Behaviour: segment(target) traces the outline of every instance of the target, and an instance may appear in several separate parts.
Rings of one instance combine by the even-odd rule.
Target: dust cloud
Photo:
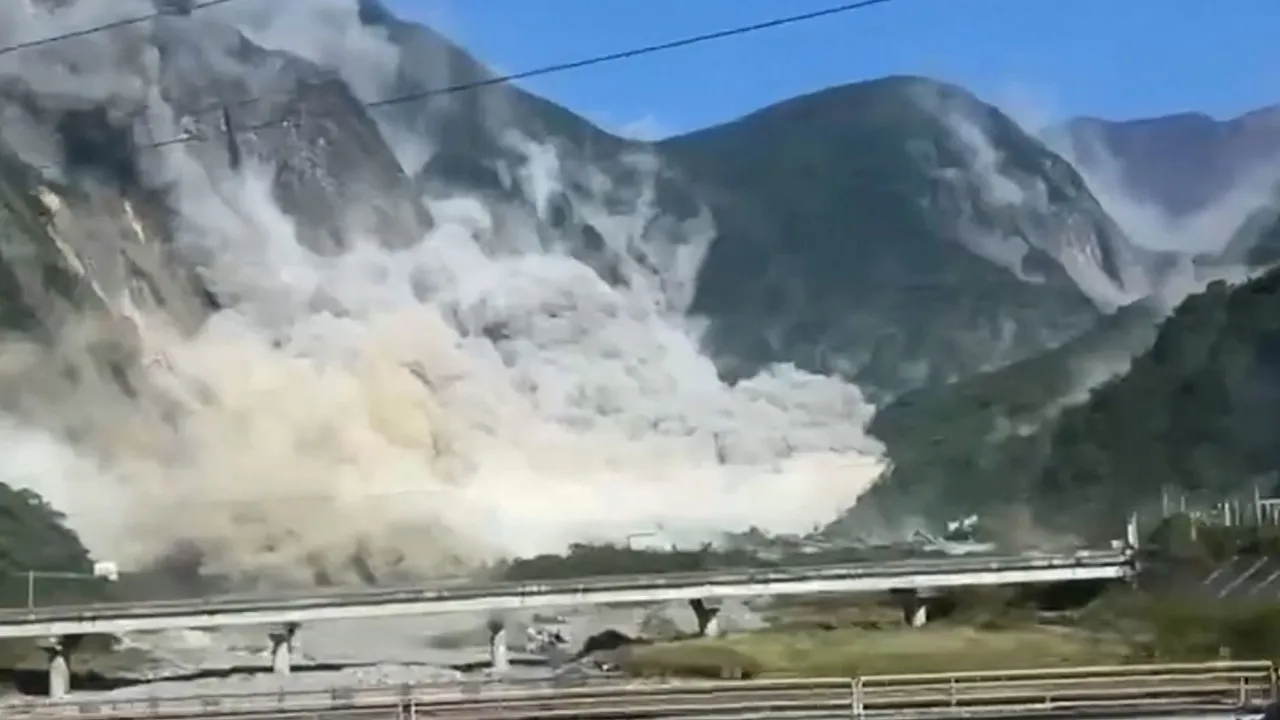
[[[882,470],[879,445],[862,431],[873,410],[854,386],[782,365],[730,387],[698,347],[696,325],[681,312],[702,254],[715,232],[707,212],[692,221],[662,220],[652,204],[639,203],[622,215],[582,192],[572,195],[581,212],[597,218],[609,248],[643,245],[670,261],[655,270],[620,262],[628,282],[612,286],[571,256],[528,241],[545,228],[538,199],[563,185],[561,149],[514,137],[527,162],[514,176],[524,197],[519,208],[489,197],[431,197],[435,227],[413,247],[392,251],[369,237],[340,256],[320,256],[305,248],[271,197],[271,168],[250,159],[236,173],[210,171],[182,144],[148,152],[139,161],[179,214],[175,246],[194,259],[221,304],[194,334],[177,330],[153,299],[128,288],[100,293],[118,322],[108,336],[128,335],[137,354],[123,381],[89,358],[103,331],[68,326],[52,352],[12,340],[0,360],[0,386],[22,389],[0,433],[4,455],[23,458],[0,479],[40,491],[65,512],[97,556],[138,567],[181,543],[198,547],[210,571],[307,583],[319,573],[340,582],[462,572],[499,557],[560,550],[573,541],[624,540],[632,533],[653,533],[682,545],[753,527],[800,533],[832,519],[868,488]],[[333,2],[290,6],[288,17],[298,31],[356,33],[354,10],[335,20]],[[152,85],[143,95],[154,133],[167,109]],[[126,87],[155,83],[154,63],[141,62]],[[384,45],[375,58],[393,56],[373,30],[360,47]],[[422,158],[430,149],[400,147],[399,158]],[[681,236],[678,253],[653,227]],[[347,78],[369,76],[368,67],[343,69]],[[70,93],[72,74],[62,78],[58,91]]]

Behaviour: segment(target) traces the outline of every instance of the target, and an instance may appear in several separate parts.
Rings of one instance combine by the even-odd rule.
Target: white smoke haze
[[[1239,283],[1258,273],[1227,257],[1225,262],[1200,267],[1192,263],[1196,255],[1216,255],[1222,253],[1253,212],[1275,202],[1280,165],[1264,166],[1236,180],[1233,185],[1206,207],[1186,215],[1174,215],[1142,195],[1124,179],[1121,161],[1112,155],[1099,137],[1069,135],[1060,128],[1067,119],[1045,92],[1017,85],[1001,96],[999,105],[1030,134],[1039,138],[1076,169],[1095,198],[1136,247],[1164,254],[1158,261],[1161,267],[1134,268],[1134,272],[1149,279],[1139,294],[1129,298],[1128,302],[1144,296],[1170,311],[1188,296],[1202,291],[1214,280]]]
[[[148,34],[149,23],[134,23],[114,28],[109,31],[68,38],[0,55],[0,77],[21,79],[34,88],[38,88],[46,101],[56,108],[61,100],[71,106],[84,107],[107,103],[121,96],[139,98],[148,90],[134,70],[148,60],[150,46],[139,42]],[[147,16],[155,12],[154,6],[145,0],[120,0],[116,2],[75,2],[60,6],[29,0],[0,4],[0,45],[5,47],[43,41],[128,19]]]
[[[619,290],[567,254],[511,250],[537,247],[533,217],[488,198],[448,197],[431,202],[437,225],[413,248],[391,252],[369,237],[343,256],[321,258],[298,243],[292,221],[271,201],[271,168],[249,161],[237,175],[208,171],[184,146],[171,146],[144,158],[152,182],[167,186],[180,217],[177,245],[200,265],[223,305],[193,334],[179,332],[145,296],[107,297],[116,316],[129,319],[141,351],[130,396],[84,361],[88,333],[69,330],[57,349],[59,362],[83,365],[79,383],[65,381],[48,355],[10,342],[0,384],[24,389],[19,412],[0,429],[2,452],[23,459],[2,479],[39,491],[67,513],[97,556],[140,566],[179,542],[193,542],[205,552],[211,571],[308,581],[316,567],[347,581],[353,555],[380,575],[457,573],[502,556],[558,551],[574,541],[623,540],[628,534],[658,530],[675,542],[714,540],[722,533],[756,526],[775,532],[804,532],[833,518],[870,486],[880,472],[879,446],[862,432],[873,410],[854,386],[780,365],[732,387],[722,384],[681,314],[711,231],[706,214],[690,223],[613,215],[603,207],[583,207],[612,248],[644,246],[659,260],[657,275],[623,263],[632,282]],[[376,32],[366,32],[330,4],[244,3],[262,13],[256,38],[280,38],[285,18],[300,53],[307,33],[316,53],[338,47],[325,39],[340,36],[344,78],[383,88],[395,66]],[[558,150],[518,137],[507,144],[525,149],[523,171],[510,173],[532,204],[560,185]],[[173,119],[153,86],[143,88],[153,129]],[[664,249],[652,228],[703,238]],[[402,161],[429,153],[419,147],[396,149]],[[112,66],[98,61],[89,82],[98,84]],[[634,212],[653,213],[649,188]],[[77,75],[70,71],[58,91],[70,94]],[[82,0],[74,8],[117,4]]]
[[[1031,135],[1038,137],[1073,166],[1102,206],[1134,244],[1144,249],[1181,256],[1181,262],[1161,271],[1160,286],[1150,290],[1170,307],[1217,279],[1238,283],[1249,276],[1248,270],[1226,266],[1194,269],[1190,261],[1194,255],[1216,255],[1223,251],[1251,214],[1276,200],[1276,183],[1280,181],[1280,164],[1263,165],[1239,178],[1206,207],[1185,215],[1172,214],[1131,187],[1124,177],[1123,163],[1108,151],[1101,137],[1091,137],[1078,130],[1072,138],[1060,126],[1067,119],[1043,93],[1019,87],[1001,97],[1001,105]]]
[[[1079,137],[1072,143],[1048,133],[1044,138],[1051,148],[1073,164],[1099,202],[1136,246],[1166,254],[1158,277],[1146,294],[1169,312],[1190,295],[1201,292],[1213,281],[1243,282],[1262,271],[1250,269],[1238,258],[1222,258],[1228,262],[1203,266],[1194,264],[1195,256],[1216,256],[1222,253],[1252,213],[1274,201],[1275,184],[1280,178],[1280,168],[1264,168],[1236,180],[1232,187],[1206,207],[1184,216],[1173,215],[1157,204],[1140,196],[1123,178],[1118,160],[1109,154],[1097,138]],[[1091,149],[1084,153],[1076,143],[1082,143]],[[1089,157],[1089,162],[1082,161],[1082,155]]]
[[[1055,136],[1047,136],[1050,146],[1075,166],[1112,216],[1139,245],[1154,250],[1193,254],[1216,254],[1221,252],[1249,215],[1273,200],[1276,182],[1280,180],[1280,168],[1263,168],[1237,179],[1231,188],[1207,207],[1185,216],[1173,216],[1155,203],[1140,197],[1124,180],[1120,162],[1107,152],[1099,137],[1077,137],[1089,149],[1081,154],[1080,147]],[[1091,160],[1086,163],[1080,159],[1082,154]]]

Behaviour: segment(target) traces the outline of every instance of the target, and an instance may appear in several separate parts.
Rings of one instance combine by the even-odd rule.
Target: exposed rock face
[[[375,237],[391,248],[416,244],[430,227],[430,217],[413,182],[404,172],[373,121],[336,72],[295,57],[257,47],[234,29],[197,18],[170,18],[157,27],[156,46],[160,54],[162,91],[188,132],[221,141],[200,144],[205,167],[224,166],[242,158],[272,167],[274,198],[300,225],[307,245],[321,254],[337,253],[349,248],[353,237]],[[243,68],[233,75],[217,70],[226,66]],[[229,116],[231,136],[223,125]],[[216,111],[226,107],[228,116]]]

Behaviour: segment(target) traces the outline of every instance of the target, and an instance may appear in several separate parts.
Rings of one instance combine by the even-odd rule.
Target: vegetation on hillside
[[[1095,331],[1054,351],[990,374],[941,388],[906,394],[875,417],[871,431],[885,441],[894,466],[854,515],[892,515],[908,509],[939,519],[1010,504],[1029,509],[1043,525],[1087,533],[1094,529],[1114,535],[1128,513],[1153,504],[1167,488],[1212,500],[1222,499],[1261,483],[1268,494],[1280,462],[1280,269],[1234,287],[1220,281],[1184,301],[1161,325],[1152,342],[1150,314],[1138,308],[1125,309]],[[1090,371],[1106,365],[1098,359],[1108,352],[1113,363],[1142,347],[1128,370],[1076,398],[1071,397]]]
[[[1143,538],[1141,546],[1148,558],[1169,559],[1202,567],[1211,566],[1237,557],[1280,557],[1280,526],[1263,521],[1260,525],[1247,521],[1237,524],[1226,525],[1216,518],[1198,517],[1190,513],[1179,512],[1161,519]]]
[[[907,392],[876,414],[869,431],[885,443],[892,465],[882,481],[863,499],[862,512],[848,517],[855,525],[871,511],[890,518],[908,512],[941,520],[954,519],[975,511],[990,510],[994,503],[1018,504],[1025,499],[1030,482],[1042,468],[1048,453],[1048,435],[1036,432],[1072,401],[1087,399],[1087,388],[1101,374],[1122,372],[1132,356],[1149,346],[1156,333],[1157,313],[1142,305],[1132,305],[1105,319],[1089,332],[1050,351],[1000,369],[951,384]]]
[[[1258,482],[1272,483],[1268,476],[1280,469],[1280,296],[1280,270],[1276,270],[1233,288],[1222,282],[1213,283],[1205,292],[1188,298],[1162,326],[1152,348],[1135,360],[1130,372],[1098,388],[1084,404],[1065,410],[1051,429],[1049,456],[1032,490],[1045,519],[1068,523],[1083,520],[1117,520],[1134,508],[1157,500],[1165,487],[1213,498],[1228,497]]]
[[[0,482],[0,609],[26,606],[29,598],[28,573],[35,572],[35,601],[39,604],[73,601],[97,596],[103,590],[102,583],[89,578],[93,568],[89,554],[76,534],[66,527],[64,516],[49,505],[37,494],[28,490],[14,489]],[[49,575],[62,573],[86,576],[82,578],[53,578]]]

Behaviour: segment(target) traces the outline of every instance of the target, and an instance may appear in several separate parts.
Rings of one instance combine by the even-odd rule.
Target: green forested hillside
[[[82,598],[100,589],[98,584],[78,579],[53,579],[48,576],[54,573],[90,574],[92,562],[87,551],[75,533],[66,527],[64,517],[33,492],[15,489],[0,482],[0,608],[24,606],[28,599],[27,572],[34,572],[44,576],[37,579],[37,602],[44,603]]]
[[[1113,519],[1130,508],[1156,500],[1165,486],[1212,499],[1243,490],[1256,482],[1271,485],[1270,474],[1280,469],[1280,272],[1279,268],[1233,289],[1221,281],[1185,301],[1162,327],[1152,349],[1138,358],[1128,374],[1096,390],[1086,404],[1065,411],[1053,428],[1048,460],[1035,488],[1045,516],[1069,523],[1086,517]]]
[[[1158,318],[1153,310],[1135,304],[1102,321],[1095,329],[1051,351],[992,372],[940,387],[922,389],[904,394],[877,414],[869,430],[886,444],[893,466],[868,499],[880,514],[918,513],[927,516],[956,516],[1000,502],[1016,501],[1045,460],[1047,435],[1036,431],[1051,421],[1064,404],[1083,391],[1099,372],[1119,372],[1132,356],[1151,344]]]
[[[1151,313],[1139,307],[1127,308],[1098,329],[1054,351],[989,374],[938,389],[908,393],[880,413],[871,430],[886,442],[893,467],[850,519],[917,514],[938,519],[1005,506],[1026,507],[1041,524],[1080,532],[1113,530],[1128,512],[1157,501],[1165,488],[1213,501],[1263,482],[1269,492],[1270,474],[1280,469],[1280,273],[1280,268],[1236,287],[1219,281],[1184,301],[1160,326],[1153,340]],[[1073,385],[1088,380],[1090,364],[1099,372],[1128,353],[1138,353],[1129,370],[1093,389],[1086,397],[1073,397]]]

